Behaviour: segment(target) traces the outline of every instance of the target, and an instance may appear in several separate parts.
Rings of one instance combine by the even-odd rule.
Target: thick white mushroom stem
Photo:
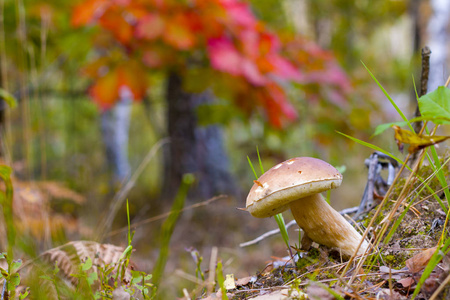
[[[351,224],[347,222],[344,217],[335,210],[322,198],[321,194],[315,194],[290,203],[290,208],[295,219],[300,228],[302,228],[307,236],[316,243],[330,247],[335,247],[340,249],[344,255],[349,256],[354,254],[362,238],[362,237]],[[368,246],[367,241],[364,241],[358,251],[357,255],[363,255]]]

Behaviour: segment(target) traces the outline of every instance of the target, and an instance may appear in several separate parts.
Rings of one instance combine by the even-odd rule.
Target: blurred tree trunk
[[[430,71],[428,83],[428,91],[430,92],[434,90],[439,86],[443,86],[446,81],[448,76],[448,67],[447,63],[448,51],[448,44],[450,32],[449,30],[450,20],[450,1],[446,0],[431,0],[430,3],[433,15],[431,16],[427,27],[428,39],[428,45],[432,52],[430,59]]]
[[[4,147],[4,138],[6,125],[5,122],[5,117],[6,103],[0,96],[0,157],[4,158],[3,157],[4,153],[3,145]]]
[[[128,158],[128,141],[129,133],[130,115],[132,99],[131,91],[127,88],[122,87],[120,93],[120,99],[114,107],[101,113],[101,126],[108,167],[113,170],[114,178],[113,177],[114,183],[120,183],[127,179],[130,175],[130,168]]]
[[[197,183],[191,194],[192,198],[208,198],[220,193],[237,194],[236,186],[233,178],[229,171],[229,165],[228,158],[224,150],[222,130],[218,125],[212,125],[201,127],[197,127],[196,106],[214,102],[214,95],[209,91],[197,94],[184,92],[181,77],[173,71],[169,76],[167,86],[168,117],[167,122],[170,141],[168,149],[165,154],[165,168],[164,197],[173,197],[179,187],[183,173],[193,173],[196,177]]]

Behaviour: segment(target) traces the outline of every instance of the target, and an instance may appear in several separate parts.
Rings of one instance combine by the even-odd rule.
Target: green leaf
[[[335,166],[335,167],[338,171],[339,172],[342,174],[344,174],[346,170],[346,165],[342,165],[340,166]]]
[[[6,181],[10,179],[10,176],[12,172],[12,169],[8,166],[4,165],[0,165],[0,176],[2,179]]]
[[[20,294],[19,299],[22,300],[26,298],[29,294],[29,287],[27,287],[25,291]]]
[[[419,98],[419,108],[422,116],[436,119],[433,122],[436,124],[450,124],[450,89],[440,86],[435,90]]]
[[[92,268],[92,264],[93,266],[92,261],[90,257],[87,257],[86,261],[85,262],[81,264],[81,269],[82,271],[86,271]]]
[[[10,268],[10,272],[14,272],[22,265],[22,261],[20,260],[16,260],[18,261],[13,261],[11,264],[9,270]]]
[[[378,135],[382,133],[393,126],[396,125],[400,127],[407,125],[407,122],[401,121],[397,122],[394,122],[386,123],[378,125],[375,129],[375,131],[372,136],[372,137]]]
[[[20,275],[18,273],[14,273],[10,276],[9,280],[11,284],[11,288],[14,289],[14,287],[18,286],[20,283]]]
[[[138,283],[139,283],[143,280],[143,276],[144,277],[142,273],[143,273],[143,272],[132,270],[131,271],[132,277],[131,281],[131,285]]]
[[[55,266],[53,272],[54,275],[56,275],[60,270],[57,264],[57,262],[55,262]]]
[[[93,285],[93,284],[98,278],[98,274],[94,272],[92,272],[87,278],[87,280],[89,284],[89,285]]]
[[[12,94],[5,90],[1,88],[0,89],[0,98],[1,98],[12,108],[16,107],[17,103],[17,101],[15,97]]]

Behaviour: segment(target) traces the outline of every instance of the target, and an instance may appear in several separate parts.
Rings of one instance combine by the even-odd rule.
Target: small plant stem
[[[160,239],[161,243],[159,256],[155,264],[153,272],[153,282],[156,287],[158,286],[162,278],[163,274],[169,255],[169,249],[170,240],[174,230],[180,214],[181,210],[183,209],[186,197],[189,190],[194,181],[194,175],[190,174],[185,174],[182,179],[182,181],[175,199],[171,209],[171,214],[167,218],[162,225],[160,235]]]
[[[211,250],[211,254],[209,268],[209,273],[207,285],[207,295],[210,295],[212,292],[214,287],[215,275],[216,266],[218,253],[218,248],[214,246]]]
[[[450,83],[450,76],[449,76],[445,84],[444,83],[445,88],[446,86],[447,88]]]
[[[129,208],[128,198],[126,201],[127,216],[128,226],[128,246],[132,245],[131,244],[132,239],[131,236],[131,228]]]

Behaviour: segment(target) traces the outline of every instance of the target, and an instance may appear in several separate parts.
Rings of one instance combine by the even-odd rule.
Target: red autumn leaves
[[[108,108],[116,101],[120,88],[125,85],[131,89],[135,100],[142,98],[148,87],[147,74],[156,70],[176,70],[183,75],[193,60],[204,69],[211,67],[217,74],[217,84],[221,84],[220,80],[224,80],[223,86],[228,87],[233,102],[244,109],[253,110],[259,106],[265,111],[271,124],[278,127],[282,125],[283,119],[296,119],[296,111],[288,101],[283,87],[290,82],[301,82],[305,79],[296,65],[282,56],[282,45],[277,35],[269,31],[262,22],[257,20],[246,3],[236,0],[86,0],[76,6],[72,18],[72,25],[77,26],[96,25],[109,34],[111,41],[109,45],[101,45],[107,52],[117,48],[121,50],[121,59],[103,59],[113,55],[103,55],[100,59],[103,63],[93,62],[99,67],[88,73],[95,80],[90,90],[91,95],[102,108]]]

